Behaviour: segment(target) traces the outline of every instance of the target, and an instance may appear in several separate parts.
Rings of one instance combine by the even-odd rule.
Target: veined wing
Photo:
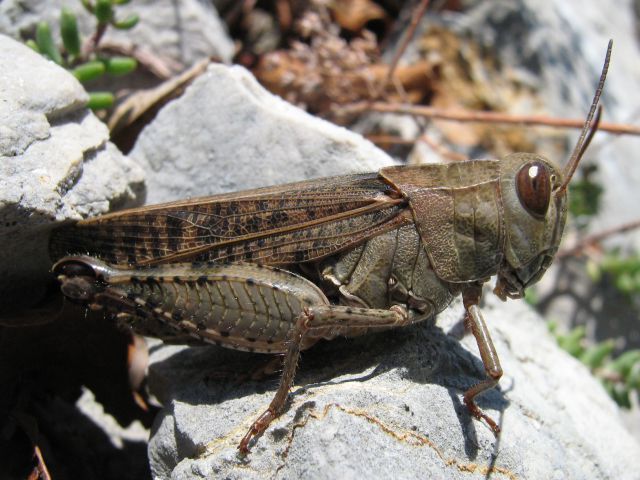
[[[400,194],[372,173],[334,177],[133,209],[81,221],[74,225],[60,228],[53,233],[50,248],[53,259],[72,254],[90,254],[112,264],[141,266],[180,261],[252,262],[273,265],[316,260],[357,244],[366,239],[410,221],[410,215],[402,215],[408,206]]]

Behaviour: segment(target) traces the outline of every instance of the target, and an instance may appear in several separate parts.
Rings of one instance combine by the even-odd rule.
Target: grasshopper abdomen
[[[118,269],[92,257],[65,257],[53,267],[66,297],[87,304],[94,308],[102,308],[118,316],[121,321],[126,321],[137,330],[153,336],[166,337],[168,330],[181,335],[186,333],[199,340],[239,350],[264,353],[283,353],[286,349],[286,342],[295,320],[306,308],[328,304],[328,300],[319,288],[311,282],[291,272],[271,267],[241,264],[176,264],[132,270]],[[160,335],[150,327],[160,322]],[[308,338],[305,349],[318,339]]]

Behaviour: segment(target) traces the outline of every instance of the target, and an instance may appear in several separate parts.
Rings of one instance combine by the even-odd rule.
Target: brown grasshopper
[[[566,218],[567,186],[598,125],[601,109],[597,108],[610,60],[611,41],[597,89],[580,137],[564,171],[538,154],[516,153],[499,160],[476,160],[449,164],[387,167],[376,173],[346,175],[133,209],[82,221],[55,231],[51,241],[51,256],[61,259],[52,267],[66,297],[94,308],[104,308],[142,333],[165,337],[187,336],[233,349],[286,355],[280,385],[269,407],[253,424],[237,448],[246,453],[253,437],[260,435],[283,410],[294,376],[299,354],[319,340],[354,335],[412,324],[426,319],[445,309],[456,295],[462,294],[467,324],[476,339],[487,377],[464,392],[464,401],[473,417],[484,419],[497,435],[501,428],[474,403],[477,396],[496,385],[503,373],[495,348],[478,306],[483,283],[498,275],[494,293],[502,299],[522,297],[525,288],[539,280],[556,255]]]

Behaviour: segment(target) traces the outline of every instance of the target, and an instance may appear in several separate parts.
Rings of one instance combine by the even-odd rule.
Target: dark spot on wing
[[[168,248],[171,253],[178,251],[180,243],[180,239],[182,236],[182,227],[183,223],[181,219],[173,216],[168,215],[166,218],[166,223],[168,238]]]

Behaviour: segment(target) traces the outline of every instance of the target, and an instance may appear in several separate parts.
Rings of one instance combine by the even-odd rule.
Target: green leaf
[[[632,255],[624,258],[618,251],[614,250],[606,255],[601,262],[603,270],[604,270],[614,275],[619,275],[623,273],[634,273],[640,271],[640,257],[637,255]]]
[[[615,346],[615,342],[611,339],[609,339],[589,348],[586,349],[580,357],[580,360],[592,370],[593,370],[601,366],[607,356],[611,354]]]
[[[627,377],[626,382],[629,388],[640,391],[640,362],[636,362],[631,368],[628,376]]]
[[[632,292],[634,284],[633,279],[626,271],[618,277],[615,282],[616,288],[622,292],[628,294]]]
[[[601,383],[605,390],[606,390],[610,397],[614,398],[614,385],[611,381],[607,380],[601,379]]]
[[[139,16],[135,14],[131,14],[131,15],[124,19],[119,21],[112,21],[112,25],[117,29],[125,30],[133,28],[139,21]]]
[[[89,101],[87,107],[93,110],[96,110],[109,108],[113,105],[114,101],[114,95],[110,92],[89,92]]]
[[[582,343],[586,333],[586,330],[584,326],[578,326],[569,332],[566,336],[560,337],[558,342],[561,348],[565,350],[573,356],[579,358],[582,354],[584,350]]]
[[[580,178],[575,178],[569,186],[570,192],[568,206],[569,210],[573,216],[578,217],[582,216],[589,217],[594,215],[599,212],[601,198],[603,191],[603,187],[592,179],[597,171],[597,166],[584,164],[581,169]]]
[[[640,293],[640,257],[636,252],[635,254],[622,256],[619,252],[614,250],[606,255],[601,263],[601,270],[609,275],[617,289],[628,296]]]
[[[600,205],[600,199],[604,189],[599,185],[586,180],[582,180],[570,186],[571,192],[569,198],[569,211],[575,216],[579,216],[583,215],[588,216],[593,216],[598,212]]]
[[[590,259],[586,262],[586,271],[590,279],[593,283],[597,283],[601,279],[602,275],[602,270],[598,263]]]
[[[95,6],[94,14],[100,24],[104,24],[108,23],[112,20],[113,16],[113,9],[112,5],[111,0],[97,0]]]
[[[129,3],[131,1],[129,0],[114,0],[114,4],[119,5],[124,5]]]
[[[81,82],[87,82],[95,79],[103,75],[106,71],[105,65],[100,61],[91,61],[80,65],[75,68],[71,71],[74,76]]]
[[[40,52],[58,64],[62,66],[62,58],[60,53],[54,43],[51,33],[49,25],[47,22],[41,22],[37,24],[36,33],[36,42]]]
[[[81,0],[81,2],[83,6],[89,13],[94,14],[94,6],[90,0]]]
[[[61,34],[64,46],[68,53],[76,57],[80,55],[80,46],[81,42],[79,33],[78,31],[76,15],[70,10],[66,8],[63,8],[61,13],[60,24]]]
[[[127,74],[133,71],[137,68],[137,61],[130,57],[112,57],[103,60],[106,70],[107,74],[118,76]]]
[[[630,389],[624,385],[618,384],[613,387],[613,395],[612,395],[614,399],[618,405],[624,408],[631,408],[630,395],[629,397]]]
[[[26,40],[25,44],[36,52],[39,53],[41,53],[39,48],[37,44],[34,40],[30,39]]]
[[[626,380],[630,373],[632,367],[635,363],[640,362],[640,350],[632,350],[625,352],[615,359],[607,368],[617,373],[622,376]]]

